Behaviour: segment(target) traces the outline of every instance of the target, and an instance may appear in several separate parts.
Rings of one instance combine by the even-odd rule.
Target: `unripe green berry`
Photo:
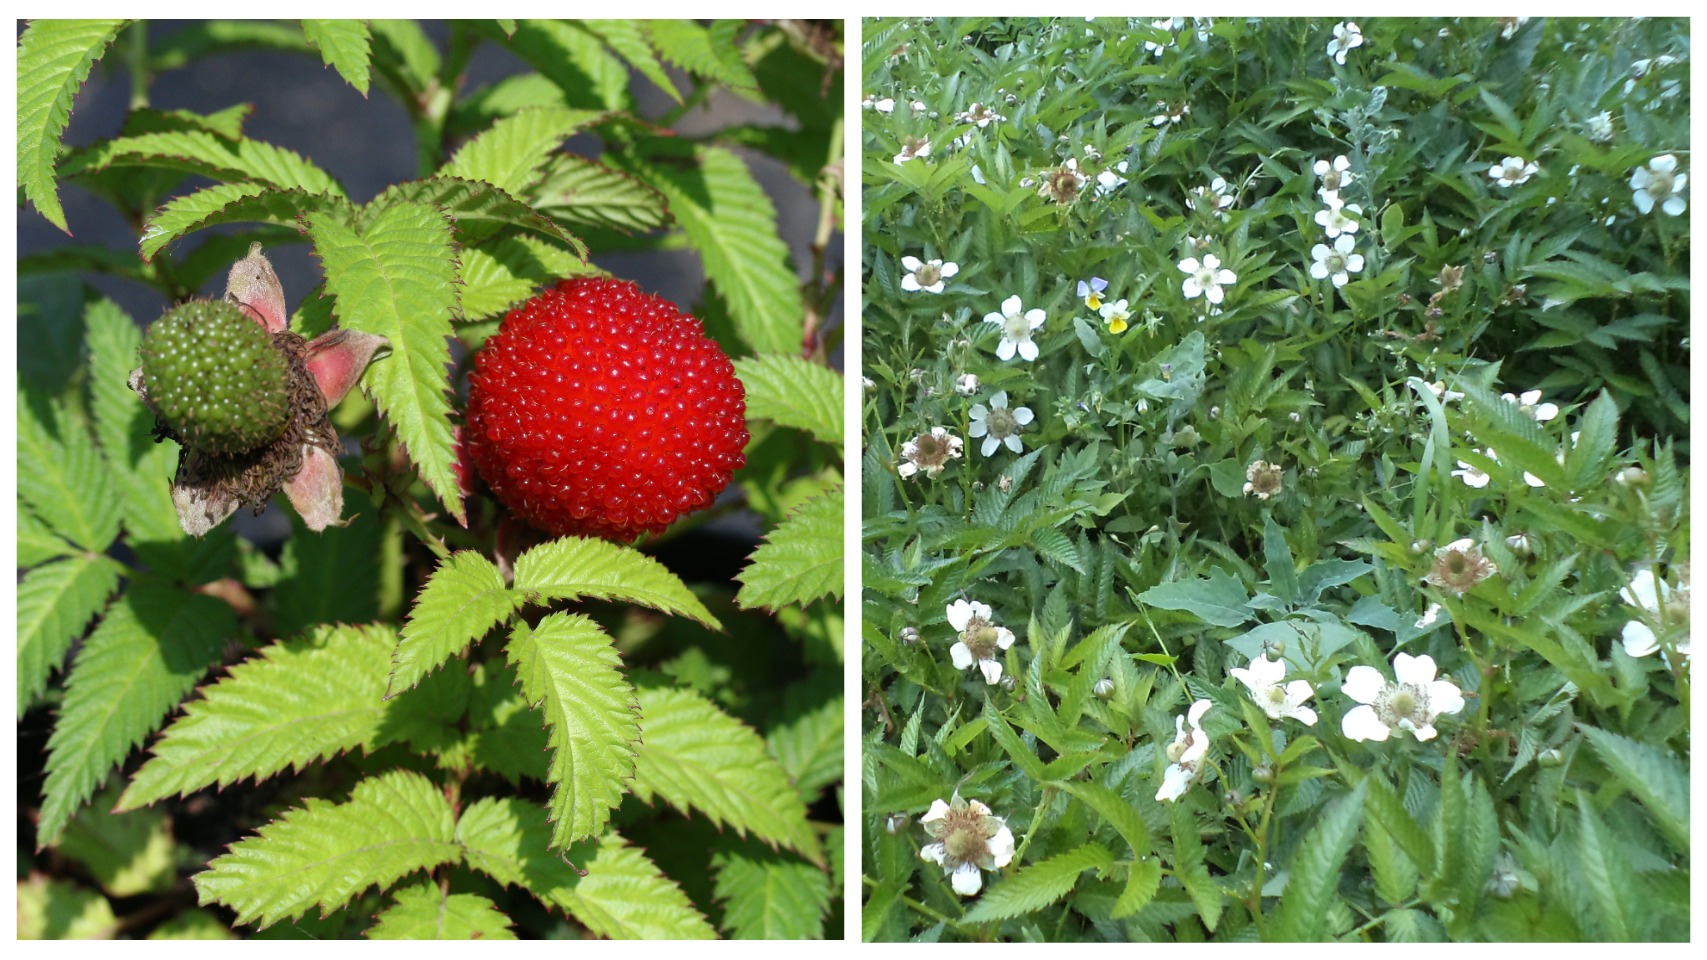
[[[220,455],[239,454],[262,447],[279,437],[290,420],[289,362],[265,329],[233,305],[220,301],[192,301],[171,310],[149,328],[142,342],[142,373],[148,399],[168,426],[184,444]]]

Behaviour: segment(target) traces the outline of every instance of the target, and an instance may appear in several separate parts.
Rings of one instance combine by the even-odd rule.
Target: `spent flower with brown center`
[[[1456,595],[1462,595],[1480,581],[1496,574],[1499,570],[1494,563],[1483,556],[1470,538],[1462,538],[1436,550],[1434,566],[1424,578],[1425,582]]]
[[[1247,481],[1243,488],[1244,493],[1266,500],[1279,494],[1283,487],[1283,472],[1280,466],[1263,460],[1259,460],[1252,463],[1247,469]]]
[[[950,803],[937,798],[920,821],[933,842],[924,845],[919,852],[923,859],[941,866],[945,874],[950,876],[953,889],[962,896],[974,896],[982,888],[982,870],[995,871],[1007,866],[1015,852],[1014,837],[1002,817],[995,816],[987,806],[976,800],[967,801],[956,795]]]
[[[909,478],[921,472],[929,478],[936,478],[951,460],[961,458],[965,442],[939,425],[903,444],[902,451],[902,461],[898,467],[899,476]]]

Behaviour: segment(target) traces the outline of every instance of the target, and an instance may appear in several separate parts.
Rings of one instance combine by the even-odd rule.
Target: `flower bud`
[[[1097,681],[1093,687],[1093,692],[1096,697],[1100,699],[1106,700],[1113,696],[1115,688],[1112,679],[1105,677]]]
[[[898,638],[901,643],[905,645],[914,645],[918,643],[920,638],[918,630],[912,626],[905,626],[898,632]]]

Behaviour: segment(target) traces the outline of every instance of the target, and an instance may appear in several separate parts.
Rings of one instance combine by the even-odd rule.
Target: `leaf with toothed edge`
[[[303,19],[301,23],[304,37],[309,44],[318,48],[325,63],[332,67],[366,98],[368,93],[371,55],[371,39],[366,25],[358,20]]]
[[[260,183],[247,182],[214,186],[177,198],[161,206],[145,224],[139,247],[141,258],[148,263],[166,246],[188,234],[206,227],[230,223],[261,223],[298,229],[300,218],[313,214],[349,223],[355,220],[355,211],[348,201],[325,194],[315,194],[296,189],[279,190]]]
[[[672,615],[685,615],[709,627],[721,630],[721,625],[679,578],[656,560],[636,550],[596,538],[566,537],[528,549],[516,561],[512,592],[530,602],[541,600],[591,598],[632,601]]]
[[[552,758],[547,777],[553,788],[549,808],[552,825],[551,846],[559,848],[604,830],[611,812],[621,801],[626,783],[635,775],[635,751],[641,735],[635,692],[619,669],[621,662],[610,638],[592,619],[554,612],[534,627],[518,623],[506,648],[507,660],[515,667],[525,701],[542,711],[549,729]]]
[[[550,830],[543,810],[518,798],[483,798],[464,809],[455,831],[468,867],[488,875],[504,886],[521,886],[543,903],[565,911],[597,935],[617,939],[716,939],[716,933],[673,880],[661,873],[648,857],[614,831],[571,847],[560,855],[547,850]]]
[[[50,673],[62,666],[69,649],[103,608],[118,586],[123,567],[106,556],[84,553],[30,570],[17,585],[17,713],[20,718],[33,700],[45,690]]]
[[[596,161],[568,154],[558,154],[550,160],[543,178],[530,192],[537,210],[561,222],[620,231],[624,233],[646,232],[664,227],[670,222],[668,203],[664,195],[633,175],[614,170]]]
[[[329,194],[343,199],[344,191],[328,173],[293,151],[254,139],[232,140],[204,130],[179,130],[120,137],[91,144],[72,153],[64,162],[61,175],[69,177],[119,166],[164,168],[218,180],[256,182],[282,189],[300,189],[311,194]]]
[[[746,393],[748,419],[770,420],[780,425],[809,432],[816,440],[839,447],[841,442],[844,378],[840,373],[792,354],[768,354],[736,360],[735,367]]]
[[[610,111],[542,107],[525,109],[497,121],[462,147],[438,172],[438,176],[483,181],[513,195],[524,195],[538,181],[547,162],[565,139],[612,116]]]
[[[220,903],[236,912],[238,922],[268,926],[282,919],[296,918],[317,905],[326,913],[339,908],[371,885],[385,887],[412,873],[459,861],[462,852],[455,840],[454,813],[441,788],[419,773],[394,771],[358,782],[345,804],[311,798],[235,845],[192,878],[202,905]]]
[[[375,917],[376,924],[365,932],[365,937],[375,940],[516,940],[512,921],[500,911],[490,899],[473,894],[448,894],[431,882],[422,881],[400,889],[393,894],[393,904]]]
[[[483,224],[482,238],[497,227],[514,226],[551,238],[571,247],[584,265],[588,254],[584,243],[545,215],[545,211],[534,209],[502,188],[482,181],[448,176],[438,176],[427,179],[395,184],[376,197],[363,211],[368,214],[400,202],[425,203],[436,207],[456,221],[461,231],[467,232],[466,225]]]
[[[456,313],[456,258],[446,217],[427,205],[401,202],[367,215],[359,232],[333,217],[311,213],[303,218],[325,270],[327,291],[337,300],[334,308],[344,328],[387,337],[392,352],[369,367],[362,381],[428,486],[459,522],[467,520],[454,467],[456,454],[450,419],[449,381],[451,318]]]
[[[396,646],[388,696],[416,686],[420,679],[496,627],[514,610],[514,604],[498,568],[475,551],[457,551],[440,564],[418,596]]]
[[[745,609],[761,607],[773,610],[789,605],[803,605],[828,596],[842,596],[844,499],[841,487],[807,500],[766,535],[764,543],[755,551],[749,564],[736,575],[742,584],[736,600]]]
[[[18,40],[16,103],[17,140],[17,178],[27,198],[50,223],[70,234],[57,191],[55,167],[75,97],[94,65],[127,22],[123,20],[30,20]]]

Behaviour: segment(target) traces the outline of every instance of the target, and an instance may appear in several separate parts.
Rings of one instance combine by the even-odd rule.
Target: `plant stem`
[[[1039,801],[1028,826],[1026,835],[1016,851],[1012,862],[1017,865],[1024,862],[1026,852],[1038,828],[1040,819],[1048,805],[1053,802],[1056,792],[1053,786],[1045,786]]]
[[[147,21],[134,23],[128,30],[129,46],[127,52],[127,66],[131,85],[130,90],[129,109],[133,111],[149,107],[149,81],[147,35]]]

